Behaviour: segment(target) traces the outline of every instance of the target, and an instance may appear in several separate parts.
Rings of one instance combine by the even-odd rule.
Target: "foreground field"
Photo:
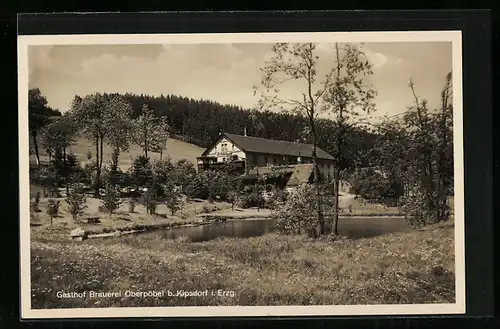
[[[117,238],[88,240],[78,243],[67,241],[44,241],[32,238],[31,257],[32,308],[39,308],[205,305],[273,305],[435,303],[454,302],[454,230],[451,222],[416,231],[356,240],[311,240],[301,237],[290,237],[271,234],[249,239],[227,238],[198,243],[181,240],[166,240],[157,235],[145,235],[125,236]],[[167,290],[175,293],[180,290],[189,291],[220,291],[233,292],[214,296],[168,297]],[[162,297],[124,297],[126,291],[151,291],[166,291]],[[106,298],[89,298],[89,291],[100,292],[121,292],[121,296]],[[57,292],[81,292],[87,291],[86,298],[57,298]]]

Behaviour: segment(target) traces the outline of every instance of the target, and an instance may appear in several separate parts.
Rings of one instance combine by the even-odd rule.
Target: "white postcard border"
[[[20,229],[21,319],[76,318],[159,317],[217,317],[240,316],[301,316],[358,315],[419,315],[464,314],[466,309],[465,288],[464,184],[462,89],[462,54],[461,31],[393,31],[389,32],[343,32],[263,33],[191,34],[133,34],[111,35],[46,35],[18,36],[18,89],[19,145]],[[456,302],[452,304],[363,305],[301,306],[238,306],[170,307],[153,307],[54,309],[31,309],[29,195],[29,170],[28,99],[28,47],[39,45],[157,44],[228,43],[274,43],[276,42],[313,42],[318,43],[351,42],[452,42],[453,54],[454,155],[455,253],[455,284]]]

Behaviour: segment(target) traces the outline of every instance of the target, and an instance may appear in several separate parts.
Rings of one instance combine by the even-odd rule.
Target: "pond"
[[[272,219],[248,219],[246,220],[238,220],[208,224],[195,227],[186,227],[142,233],[143,234],[160,234],[162,237],[170,239],[181,238],[186,238],[193,242],[198,242],[205,241],[221,237],[236,237],[243,238],[259,236],[276,231],[276,222]],[[340,234],[355,239],[375,236],[398,232],[408,231],[411,228],[401,218],[375,218],[340,218],[338,226]]]

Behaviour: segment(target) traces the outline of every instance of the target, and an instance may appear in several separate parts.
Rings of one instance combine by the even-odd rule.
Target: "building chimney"
[[[244,130],[244,135],[246,138],[247,134],[247,129],[245,125]]]

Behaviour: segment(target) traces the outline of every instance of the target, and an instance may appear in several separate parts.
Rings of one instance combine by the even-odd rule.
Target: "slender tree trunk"
[[[144,137],[144,154],[147,159],[148,157],[148,146],[147,133],[145,130]]]
[[[441,131],[441,140],[439,152],[438,181],[438,203],[439,201],[438,210],[438,221],[442,221],[446,219],[445,217],[446,207],[447,209],[445,186],[445,163],[446,141],[447,137],[446,130],[446,110],[448,106],[448,94],[449,84],[445,89],[442,94],[442,106]]]
[[[113,172],[117,172],[118,170],[118,162],[120,151],[119,147],[113,147],[112,160],[112,164],[111,171]]]
[[[63,147],[63,159],[64,177],[64,181],[66,190],[66,194],[68,197],[69,193],[68,179],[69,173],[67,165],[66,152],[66,147]]]
[[[309,117],[311,132],[312,133],[313,147],[312,155],[314,175],[314,182],[316,189],[317,214],[318,228],[319,232],[316,232],[320,235],[323,235],[325,230],[324,218],[323,217],[321,197],[321,192],[319,176],[319,171],[317,157],[317,136],[315,124],[315,102],[312,90],[313,78],[313,73],[312,73],[314,65],[313,52],[313,47],[312,43],[309,43],[309,51],[307,59],[307,71],[308,93],[309,102],[310,106],[308,115]]]
[[[340,173],[340,169],[341,143],[343,136],[343,112],[344,108],[340,106],[339,110],[337,124],[336,149],[334,169],[334,189],[333,193],[334,193],[333,211],[332,226],[330,234],[334,235],[338,235],[338,226],[339,204],[339,193]],[[337,83],[340,79],[341,75],[341,69],[340,50],[339,45],[337,42],[335,45],[336,50],[337,64]]]
[[[316,190],[317,212],[318,229],[319,229],[318,235],[324,235],[324,220],[322,211],[321,192],[319,176],[319,172],[316,152],[317,146],[316,134],[315,130],[314,123],[311,122],[313,137],[313,149],[312,156],[313,162],[314,182]]]
[[[437,222],[439,219],[439,205],[438,207],[439,202],[434,194],[437,190],[435,184],[434,186],[435,174],[432,165],[432,151],[428,151],[426,155],[426,159],[427,173],[428,174],[427,181],[427,199],[429,207],[434,211],[435,219]]]
[[[94,189],[94,196],[98,199],[100,195],[99,191],[100,187],[100,175],[101,173],[99,164],[100,162],[100,158],[99,141],[99,137],[100,136],[96,135],[95,146],[96,144],[96,178],[94,184],[95,184]]]
[[[103,141],[104,139],[102,135],[100,138],[100,157],[99,168],[100,172],[102,170],[103,158]]]
[[[334,182],[333,186],[334,192],[333,216],[332,221],[332,227],[331,234],[338,235],[338,228],[339,206],[340,178],[340,159],[342,152],[342,140],[344,136],[344,127],[342,122],[343,118],[343,112],[344,111],[340,110],[337,130],[335,162],[334,167]]]
[[[336,235],[338,235],[338,226],[339,194],[339,186],[340,178],[339,180],[340,173],[340,169],[339,171],[337,164],[334,168],[334,183],[333,181],[334,187],[333,185],[334,190],[333,211],[332,225],[331,234]]]
[[[40,160],[38,144],[37,139],[37,132],[36,130],[32,130],[31,136],[32,134],[33,144],[34,148],[36,157],[36,165],[39,166],[40,166]]]

